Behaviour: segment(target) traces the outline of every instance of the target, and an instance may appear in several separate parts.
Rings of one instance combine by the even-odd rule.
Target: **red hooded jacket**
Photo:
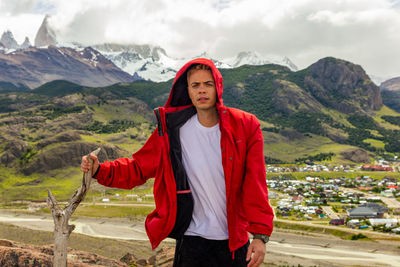
[[[132,155],[133,159],[123,158],[110,162],[103,162],[95,177],[100,184],[111,187],[130,189],[138,185],[145,183],[147,179],[155,177],[153,189],[156,207],[154,211],[147,216],[145,225],[148,236],[154,250],[167,236],[179,238],[187,228],[191,220],[192,200],[186,174],[180,161],[180,154],[179,127],[183,125],[185,121],[196,113],[187,92],[187,70],[193,64],[204,64],[211,67],[217,91],[217,109],[220,121],[222,162],[225,177],[227,208],[227,215],[230,251],[234,251],[248,242],[248,232],[270,235],[273,228],[273,212],[268,200],[265,165],[263,151],[263,138],[259,122],[255,116],[237,109],[225,107],[222,100],[223,86],[223,78],[213,62],[207,59],[200,58],[191,61],[184,65],[176,74],[169,97],[164,107],[154,109],[158,120],[158,126],[141,149]]]

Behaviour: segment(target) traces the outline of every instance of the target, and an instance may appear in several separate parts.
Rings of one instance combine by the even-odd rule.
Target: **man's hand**
[[[90,167],[90,163],[87,156],[83,156],[82,158],[81,165],[81,170],[86,173],[89,171]],[[92,172],[92,176],[93,176],[99,167],[99,161],[97,157],[97,156],[91,154],[90,157],[93,161]]]
[[[247,253],[246,260],[247,261],[251,260],[248,265],[248,267],[256,267],[260,265],[263,262],[266,251],[266,244],[262,241],[259,239],[253,239],[253,240],[249,246],[248,249]]]

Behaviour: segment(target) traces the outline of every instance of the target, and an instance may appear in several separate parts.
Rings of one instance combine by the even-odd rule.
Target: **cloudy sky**
[[[149,44],[158,45],[164,48],[170,56],[177,57],[195,56],[205,51],[216,58],[231,57],[242,51],[256,51],[265,56],[283,57],[288,56],[299,68],[304,68],[323,57],[332,56],[348,60],[363,66],[368,74],[380,76],[384,78],[400,76],[400,0],[171,0],[0,0],[0,32],[10,29],[20,44],[27,35],[33,41],[37,30],[46,14],[52,15],[49,22],[56,31],[60,40],[69,41],[77,41],[87,45],[107,42]]]

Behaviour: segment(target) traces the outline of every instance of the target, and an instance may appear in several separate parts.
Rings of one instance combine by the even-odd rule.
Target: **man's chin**
[[[207,111],[208,110],[212,110],[216,108],[216,106],[215,105],[211,105],[206,103],[202,104],[204,103],[200,104],[198,104],[194,105],[197,110]]]

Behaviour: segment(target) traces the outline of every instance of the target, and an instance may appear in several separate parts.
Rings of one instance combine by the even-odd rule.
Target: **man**
[[[95,156],[90,156],[94,160],[92,172],[99,183],[106,186],[130,189],[145,182],[149,178],[155,177],[154,190],[156,209],[146,217],[146,231],[154,250],[165,237],[171,237],[177,239],[174,266],[247,266],[259,266],[263,261],[266,249],[265,245],[272,231],[273,212],[268,200],[263,149],[263,138],[259,123],[255,116],[237,109],[225,107],[221,96],[223,91],[222,76],[211,60],[199,58],[188,62],[176,74],[169,97],[164,107],[155,109],[158,125],[156,129],[142,148],[133,155],[133,159],[123,158],[100,164]],[[82,158],[82,171],[87,172],[90,168],[87,158]],[[249,244],[249,232],[253,235],[253,241]]]

